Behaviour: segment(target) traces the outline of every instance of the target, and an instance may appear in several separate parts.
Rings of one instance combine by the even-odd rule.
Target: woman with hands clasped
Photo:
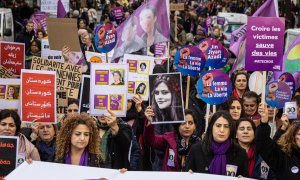
[[[182,171],[185,166],[187,156],[190,150],[192,145],[201,140],[194,134],[196,130],[197,122],[195,117],[192,111],[187,109],[185,111],[185,117],[186,121],[180,124],[174,124],[175,130],[171,132],[167,132],[162,135],[155,135],[154,131],[154,127],[152,123],[152,118],[154,114],[152,109],[150,105],[145,112],[145,116],[147,117],[147,121],[145,126],[144,135],[146,143],[147,144],[156,149],[163,151],[165,151],[165,155],[163,161],[163,165],[162,170],[167,171]]]
[[[257,127],[256,140],[255,138],[257,150],[265,161],[276,174],[276,178],[280,180],[283,179],[293,180],[300,179],[300,126],[295,124],[291,125],[288,129],[286,133],[283,134],[280,138],[277,143],[270,138],[270,133],[271,129],[268,123],[268,114],[267,105],[264,103],[260,103],[258,111],[261,116],[261,124]]]

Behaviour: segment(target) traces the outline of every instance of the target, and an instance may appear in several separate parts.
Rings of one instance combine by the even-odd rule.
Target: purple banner
[[[94,107],[95,109],[99,109],[103,110],[108,109],[108,95],[95,95],[94,98]]]
[[[119,94],[120,95],[115,94],[117,95],[110,95],[110,108],[108,108],[112,111],[120,111],[122,110],[123,102],[123,95]]]
[[[223,26],[225,23],[225,17],[221,17],[217,16],[217,24],[218,24]]]
[[[0,85],[0,99],[5,99],[6,85]]]
[[[38,29],[42,29],[46,32],[47,31],[46,20],[47,16],[48,18],[48,14],[44,12],[40,12],[40,11],[32,15],[31,19],[33,20],[34,26],[34,31],[36,34]]]
[[[134,94],[135,84],[135,82],[133,81],[128,81],[128,94]]]
[[[262,17],[248,17],[247,34],[246,50],[246,54],[245,69],[252,71],[282,71],[282,62],[284,39],[284,33],[285,29],[284,18]]]
[[[136,52],[142,48],[147,47],[160,42],[166,42],[170,39],[169,14],[169,8],[167,8],[167,0],[150,0],[142,4],[139,8],[135,10],[133,14],[117,28],[117,43],[116,47],[114,51],[113,59],[122,56],[126,53]]]
[[[123,6],[121,6],[113,8],[113,13],[116,20],[122,20],[124,15],[124,13]]]
[[[206,18],[206,24],[209,29],[212,25],[212,18],[210,16]]]
[[[137,67],[138,61],[136,60],[128,60],[129,68],[129,72],[131,72],[136,73],[137,71]]]
[[[109,23],[104,24],[106,25],[98,25],[95,31],[95,34],[94,39],[97,50],[102,53],[107,53],[112,50],[115,46],[117,41],[117,33],[115,28],[113,24]]]
[[[167,45],[167,43],[166,42],[162,42],[162,43],[155,44],[154,47],[154,53],[155,57],[166,57]]]
[[[109,83],[109,70],[96,70],[95,77],[95,85],[108,85]]]
[[[274,108],[283,108],[285,104],[285,102],[289,102],[291,98],[291,92],[289,87],[286,83],[273,81],[274,82],[270,82],[266,87],[266,103],[270,106]]]

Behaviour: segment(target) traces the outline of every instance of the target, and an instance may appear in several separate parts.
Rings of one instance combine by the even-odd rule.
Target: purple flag
[[[57,7],[57,18],[64,18],[66,15],[67,14],[65,9],[61,1],[62,0],[58,0]]]
[[[242,45],[246,38],[247,26],[246,24],[244,25],[238,29],[232,32],[231,40],[230,45],[230,50],[236,57],[240,56],[244,57],[244,55],[239,55],[241,48]],[[261,16],[264,17],[278,17],[278,1],[276,0],[268,0],[263,4],[262,4],[260,8],[251,16],[255,17]],[[244,67],[245,61],[245,59],[241,59],[237,58],[234,63],[231,72],[232,72],[236,69],[242,66],[243,67]]]
[[[129,53],[137,51],[144,47],[148,47],[152,45],[160,42],[164,42],[169,41],[170,37],[170,31],[169,8],[169,0],[148,0],[137,9],[136,9],[132,15],[117,28],[117,41],[112,60],[122,56],[126,53]]]

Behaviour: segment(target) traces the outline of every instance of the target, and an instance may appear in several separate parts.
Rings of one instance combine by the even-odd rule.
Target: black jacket
[[[192,146],[188,156],[187,159],[187,165],[185,169],[186,171],[191,170],[194,172],[202,173],[206,173],[208,174],[210,173],[209,169],[210,163],[213,158],[213,156],[212,151],[208,152],[205,151],[204,148],[203,142],[202,141]],[[227,150],[226,155],[227,161],[227,165],[233,165],[238,167],[235,176],[237,176],[241,175],[244,177],[249,177],[248,170],[248,160],[247,155],[244,149],[235,144],[234,144]]]
[[[130,169],[130,164],[129,162],[132,137],[132,130],[130,126],[124,123],[119,123],[119,130],[117,134],[115,135],[110,134],[108,138],[108,149],[111,166],[112,169],[118,169],[125,168]]]
[[[271,130],[270,126],[266,123],[261,123],[257,128],[256,133],[256,137],[255,139],[257,152],[260,154],[265,161],[276,174],[277,179],[280,180],[284,179],[285,180],[299,180],[300,178],[300,149],[297,147],[292,147],[292,155],[291,157],[289,156],[281,150],[278,144],[269,137],[270,135]]]
[[[88,167],[103,167],[102,163],[101,162],[97,156],[97,155],[89,153],[88,156]],[[57,163],[65,164],[65,159],[59,159],[54,161]]]
[[[16,42],[24,43],[25,45],[25,52],[27,56],[31,47],[31,41],[34,40],[34,31],[31,31],[30,33],[26,31],[26,28],[25,28],[18,34],[17,34],[16,38]]]

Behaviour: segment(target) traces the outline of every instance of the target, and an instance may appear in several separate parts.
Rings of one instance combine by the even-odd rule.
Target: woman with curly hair
[[[96,167],[100,167],[100,163],[102,160],[101,154],[99,148],[99,136],[98,131],[94,122],[92,118],[86,114],[79,114],[77,115],[69,116],[64,121],[58,135],[57,140],[56,158],[56,162],[75,165]]]
[[[270,136],[271,129],[268,123],[268,110],[266,104],[260,103],[258,112],[259,112],[261,116],[261,124],[257,128],[256,139],[255,137],[256,142],[256,146],[257,150],[265,161],[276,174],[276,179],[300,179],[300,169],[299,171],[300,165],[300,126],[295,124],[291,125],[285,134],[283,134],[277,142],[271,139]]]
[[[176,74],[179,76],[175,76],[175,74],[160,74],[155,76],[149,77],[151,78],[155,77],[155,78],[152,82],[150,89],[151,89],[151,107],[153,111],[155,114],[153,118],[153,122],[159,122],[170,121],[179,122],[184,120],[182,104],[182,99],[180,82],[180,74]]]

